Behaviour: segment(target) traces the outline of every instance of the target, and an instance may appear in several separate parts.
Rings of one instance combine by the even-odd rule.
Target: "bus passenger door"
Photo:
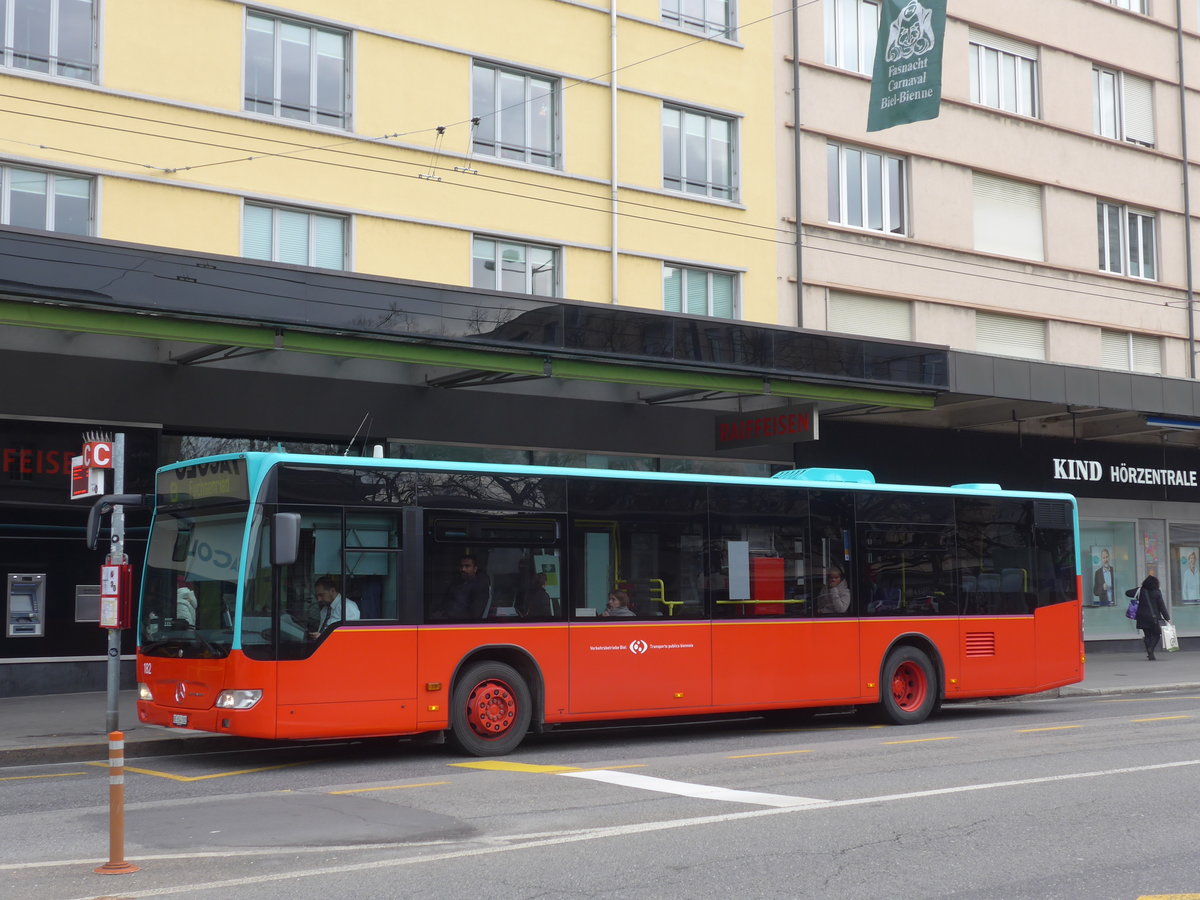
[[[680,491],[666,492],[663,485],[641,483],[628,489],[655,496],[639,496],[636,508],[653,510],[652,521],[576,520],[572,523],[570,585],[566,603],[569,622],[569,713],[580,714],[686,710],[707,707],[712,703],[711,628],[701,578],[704,568],[703,517],[672,515],[671,504],[684,502]],[[610,610],[609,597],[616,592],[618,599]]]
[[[282,569],[277,603],[279,660],[277,682],[279,737],[352,736],[401,733],[415,728],[415,686],[416,628],[399,624],[398,615],[402,568],[400,516],[392,511],[360,511],[329,509],[302,512],[300,555],[295,565]],[[328,598],[330,590],[336,595],[328,611],[318,597]]]
[[[810,565],[814,617],[801,651],[805,695],[833,700],[855,696],[861,693],[866,682],[877,680],[878,673],[860,673],[862,655],[858,599],[859,591],[854,555],[854,511],[852,495],[845,491],[810,491],[811,558]]]

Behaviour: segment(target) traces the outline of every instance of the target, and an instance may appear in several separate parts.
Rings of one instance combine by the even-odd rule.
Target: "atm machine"
[[[32,574],[10,573],[7,577],[7,603],[6,632],[8,637],[43,637],[45,622],[45,574]]]

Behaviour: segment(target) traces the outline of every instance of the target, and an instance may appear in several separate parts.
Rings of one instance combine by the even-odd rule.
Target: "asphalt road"
[[[797,727],[761,720],[568,732],[536,737],[511,757],[470,761],[428,744],[390,742],[293,747],[132,761],[126,773],[126,857],[142,867],[131,875],[97,875],[92,870],[107,859],[107,771],[95,764],[0,768],[0,896],[17,898],[180,897],[441,897],[536,898],[572,897],[1105,898],[1200,894],[1200,694],[1164,693],[954,706],[920,726],[875,727],[848,716],[827,716]]]

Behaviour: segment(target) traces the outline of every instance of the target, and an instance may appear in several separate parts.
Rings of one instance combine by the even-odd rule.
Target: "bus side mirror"
[[[272,518],[272,531],[271,562],[273,566],[285,566],[294,564],[298,556],[301,515],[297,513],[284,513],[275,513]]]

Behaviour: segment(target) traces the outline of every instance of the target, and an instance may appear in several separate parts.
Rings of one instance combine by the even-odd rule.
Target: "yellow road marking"
[[[1178,715],[1174,716],[1169,716],[1149,718],[1137,719],[1130,721],[1139,723],[1144,722],[1165,721],[1169,720],[1186,719],[1193,718],[1189,715]]]
[[[788,755],[799,754],[814,752],[811,750],[792,750],[790,751],[781,751],[731,756],[725,757],[728,759],[738,759]]]
[[[366,792],[394,790],[420,787],[445,785],[451,783],[446,781],[438,781],[436,782],[419,783],[400,785],[334,791],[326,792],[332,795],[352,794]]]
[[[310,761],[297,762],[203,775],[199,776],[182,776],[159,771],[128,766],[123,767],[125,771],[165,778],[181,782],[192,782],[240,775],[292,767],[310,764]],[[108,763],[100,762],[91,762],[87,765],[108,768]]]
[[[958,739],[956,736],[946,736],[942,737],[938,737],[921,739],[914,739],[883,742],[884,745],[904,744],[908,744],[925,742],[942,741]]]
[[[449,765],[466,768],[496,771],[503,771],[529,773],[555,773],[580,771],[577,767],[536,765],[522,763],[493,760],[486,760],[477,762],[461,763],[454,763]]]
[[[50,778],[77,776],[87,774],[83,772],[77,772],[75,773],[65,773],[45,774],[17,776],[0,777],[0,781],[23,780],[29,779]]]
[[[1063,726],[1045,727],[1039,728],[1018,730],[1018,733],[1032,733],[1048,731],[1065,730],[1084,727],[1080,725],[1070,725],[1068,726]]]

